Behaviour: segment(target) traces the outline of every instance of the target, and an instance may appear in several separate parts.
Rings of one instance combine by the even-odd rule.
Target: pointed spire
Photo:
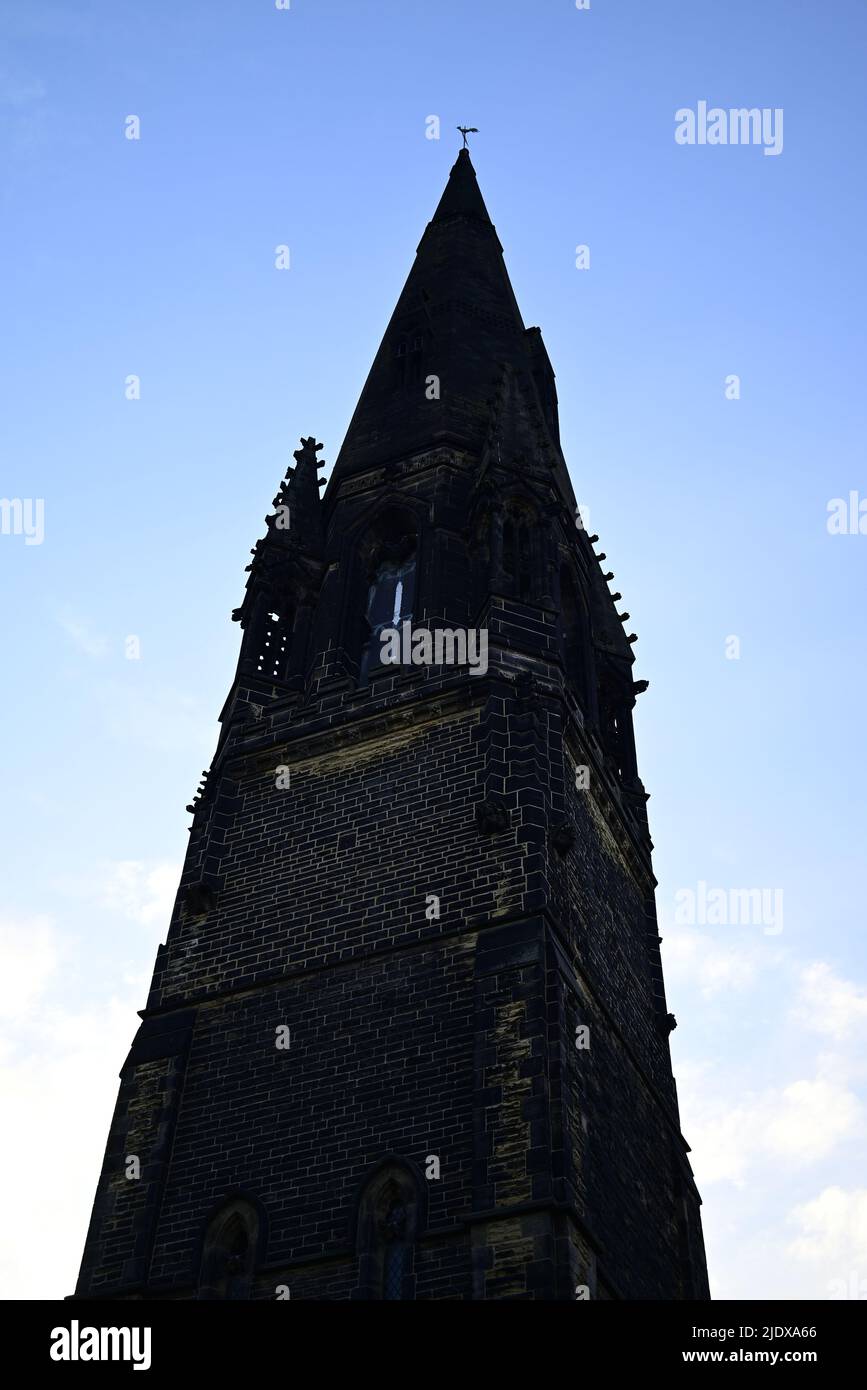
[[[333,482],[441,446],[452,446],[481,458],[489,435],[492,405],[505,367],[514,370],[538,413],[541,431],[554,450],[556,479],[568,505],[575,504],[559,445],[553,375],[537,329],[525,329],[504,262],[501,245],[480,192],[468,148],[460,149],[434,216],[424,231],[415,260],[369,374],[334,467]]]
[[[447,184],[433,217],[432,222],[437,223],[457,215],[476,218],[492,226],[491,220],[478,185],[475,171],[471,162],[469,149],[463,148],[459,152],[456,162],[452,168]]]

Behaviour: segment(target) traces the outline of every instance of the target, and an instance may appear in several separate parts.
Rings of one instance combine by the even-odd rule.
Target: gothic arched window
[[[515,509],[507,514],[503,527],[503,568],[516,597],[526,601],[531,597],[533,582],[531,516],[522,509]]]
[[[369,1181],[363,1192],[359,1206],[358,1243],[360,1262],[360,1296],[366,1299],[388,1301],[408,1300],[415,1298],[414,1248],[420,1223],[418,1183],[407,1165],[395,1161],[383,1165]]]
[[[635,696],[630,696],[628,685],[629,677],[604,670],[599,681],[598,693],[600,734],[605,752],[619,776],[628,779],[636,775],[631,706]]]
[[[589,667],[590,659],[589,624],[586,608],[579,596],[571,572],[564,567],[560,573],[560,623],[561,627],[560,642],[564,672],[574,691],[584,706],[585,713],[589,713]]]
[[[388,1206],[382,1213],[379,1223],[380,1236],[383,1246],[382,1295],[383,1300],[402,1300],[404,1296],[404,1281],[407,1269],[409,1251],[407,1241],[407,1209],[395,1184],[395,1189],[389,1195]]]
[[[361,664],[362,680],[371,669],[379,664],[379,654],[382,648],[382,633],[388,629],[399,629],[401,623],[412,618],[415,586],[415,554],[411,553],[402,559],[383,559],[376,568],[370,580],[365,613],[367,636]]]
[[[245,1300],[250,1298],[257,1257],[260,1229],[258,1213],[251,1203],[239,1198],[223,1206],[210,1221],[204,1242],[199,1283],[199,1298],[207,1300]]]

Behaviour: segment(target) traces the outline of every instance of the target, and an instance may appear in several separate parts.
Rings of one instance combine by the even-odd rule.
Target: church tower
[[[655,911],[651,845],[632,732],[634,649],[596,538],[582,529],[560,444],[554,374],[539,329],[524,326],[467,150],[462,148],[387,328],[324,493],[319,442],[303,438],[248,567],[239,666],[222,714],[219,744],[196,798],[182,881],[140,1026],[125,1063],[75,1296],[79,1298],[391,1300],[707,1299],[698,1196],[679,1124]]]

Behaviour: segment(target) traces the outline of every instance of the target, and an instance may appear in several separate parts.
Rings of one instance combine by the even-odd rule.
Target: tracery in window
[[[358,1242],[360,1265],[360,1290],[364,1298],[386,1301],[403,1301],[415,1298],[414,1249],[420,1223],[420,1204],[417,1180],[407,1165],[395,1160],[387,1163],[377,1170],[363,1191],[359,1205]]]
[[[237,1198],[228,1203],[211,1219],[204,1240],[199,1283],[199,1298],[209,1300],[245,1300],[250,1298],[259,1238],[259,1218],[255,1206],[243,1199]]]
[[[516,508],[509,511],[503,524],[503,568],[515,597],[525,601],[531,597],[533,586],[531,517],[525,510]]]

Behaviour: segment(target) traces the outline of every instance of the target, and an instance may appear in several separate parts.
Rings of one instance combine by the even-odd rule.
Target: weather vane
[[[462,135],[463,139],[463,148],[468,148],[467,135],[471,133],[479,133],[478,128],[461,126],[456,127]]]

